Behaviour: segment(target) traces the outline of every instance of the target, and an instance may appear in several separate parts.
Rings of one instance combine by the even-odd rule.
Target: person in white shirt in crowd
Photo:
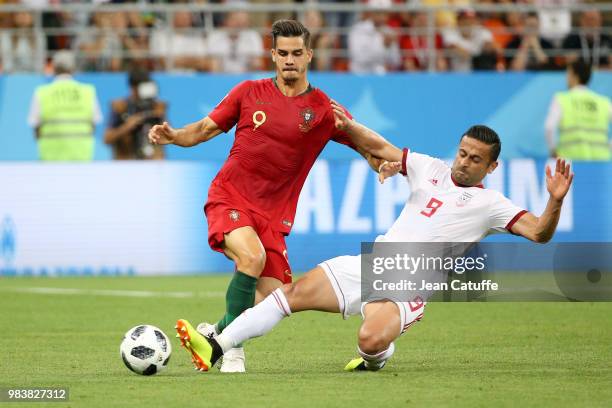
[[[481,25],[477,16],[473,10],[463,10],[458,15],[456,28],[448,28],[443,31],[443,39],[445,47],[450,50],[450,68],[454,71],[469,71],[474,68],[473,63],[474,59],[479,58],[486,58],[490,59],[490,65],[496,66],[496,52],[494,43],[492,33]]]
[[[192,15],[190,12],[181,10],[174,13],[172,26],[154,29],[150,38],[150,50],[152,55],[156,57],[159,68],[167,70],[174,69],[193,71],[199,71],[207,69],[206,52],[206,42],[201,30],[194,28],[192,20]]]
[[[42,71],[44,66],[44,58],[46,43],[45,39],[40,31],[33,30],[33,16],[31,12],[21,11],[15,13],[12,18],[11,25],[11,31],[2,31],[0,35],[0,70],[4,72],[31,72]]]
[[[540,36],[551,42],[556,46],[559,46],[563,39],[571,32],[572,26],[572,16],[568,6],[580,4],[581,0],[533,0],[534,5],[538,7],[537,13],[540,24]]]
[[[262,37],[258,32],[250,28],[250,17],[248,13],[244,11],[233,11],[226,15],[223,28],[212,31],[208,36],[207,45],[210,67],[210,71],[215,72],[240,73],[250,71],[262,70],[262,58],[264,51]]]
[[[401,55],[399,47],[397,33],[387,25],[388,11],[392,4],[391,0],[368,0],[369,11],[364,14],[364,18],[358,22],[350,29],[348,37],[349,68],[352,73],[374,73],[381,74],[399,67],[401,63]]]

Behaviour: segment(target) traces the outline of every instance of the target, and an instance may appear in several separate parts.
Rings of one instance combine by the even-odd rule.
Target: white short
[[[367,303],[361,301],[361,255],[355,256],[342,256],[330,259],[319,264],[325,272],[334,290],[338,301],[340,312],[345,320],[349,316],[361,314],[363,317],[363,309]],[[426,302],[393,302],[397,304],[400,313],[401,323],[401,334],[413,324],[422,319]]]

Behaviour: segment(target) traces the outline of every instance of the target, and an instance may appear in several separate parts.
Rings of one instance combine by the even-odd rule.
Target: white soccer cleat
[[[245,355],[244,350],[241,346],[240,348],[233,348],[227,351],[223,356],[221,367],[220,371],[224,373],[242,373],[246,372],[245,363]]]
[[[215,338],[218,334],[216,331],[215,325],[214,324],[210,324],[206,322],[203,322],[197,325],[196,331],[202,335],[203,336],[209,338]]]

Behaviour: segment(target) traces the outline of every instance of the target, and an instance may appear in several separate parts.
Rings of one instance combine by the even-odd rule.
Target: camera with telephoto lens
[[[135,114],[141,114],[145,117],[142,123],[134,129],[133,133],[136,156],[141,159],[151,158],[154,153],[154,147],[148,142],[148,134],[150,129],[155,125],[161,123],[163,119],[156,107],[158,103],[158,88],[155,82],[150,79],[148,72],[141,71],[130,72],[129,80],[130,86],[135,89],[137,98],[133,100],[124,116],[124,120]]]

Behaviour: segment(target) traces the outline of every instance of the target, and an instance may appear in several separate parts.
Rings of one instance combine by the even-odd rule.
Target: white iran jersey
[[[526,211],[514,204],[501,193],[478,186],[472,187],[462,187],[456,184],[451,176],[451,168],[441,160],[426,155],[410,152],[405,154],[402,165],[411,188],[411,194],[400,215],[385,235],[378,237],[377,241],[396,242],[476,242],[493,233],[511,232],[511,227]]]

